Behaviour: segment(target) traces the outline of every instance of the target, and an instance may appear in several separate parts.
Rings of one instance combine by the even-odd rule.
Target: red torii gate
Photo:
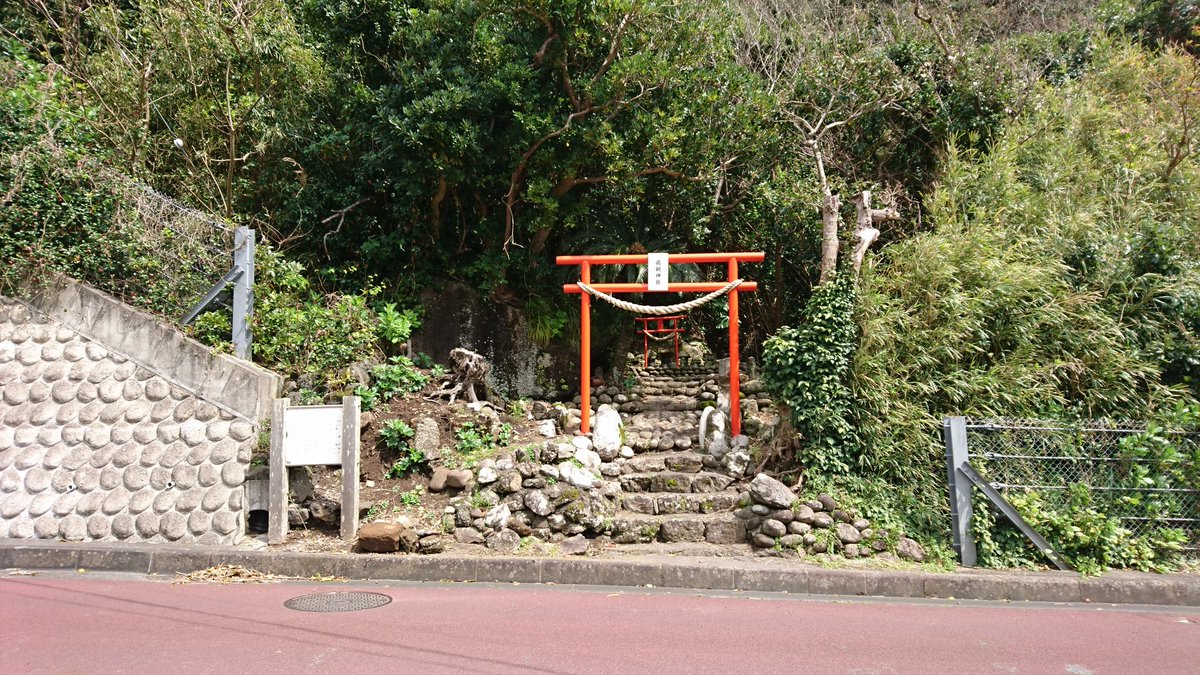
[[[644,367],[649,367],[649,345],[651,337],[657,335],[671,336],[673,340],[675,365],[679,367],[679,356],[680,334],[684,332],[683,328],[679,326],[679,321],[687,318],[686,315],[635,317],[635,322],[641,323],[641,327],[636,330],[644,337]],[[669,338],[653,338],[659,340],[664,340]]]
[[[563,285],[566,294],[581,294],[581,384],[580,388],[582,433],[590,432],[590,307],[591,295],[578,284],[585,284],[596,291],[608,294],[657,292],[710,293],[721,291],[738,280],[738,262],[761,262],[764,258],[764,252],[669,254],[669,263],[726,263],[728,282],[691,282],[671,283],[652,289],[650,284],[628,283],[591,284],[591,265],[632,264],[647,265],[651,254],[557,256],[557,265],[580,265],[580,283]],[[731,431],[736,437],[741,431],[739,364],[738,293],[758,290],[756,282],[744,281],[728,291],[730,372],[730,412]]]

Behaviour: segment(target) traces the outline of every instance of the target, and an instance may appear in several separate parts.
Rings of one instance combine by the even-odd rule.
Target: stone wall
[[[217,402],[246,419],[259,420],[270,416],[271,402],[282,387],[282,377],[247,361],[213,351],[152,315],[125,304],[103,292],[64,277],[60,277],[30,290],[22,299],[28,306],[81,335],[146,366],[204,399]]]
[[[245,526],[244,479],[257,438],[259,402],[255,394],[278,386],[279,377],[237,361],[222,368],[202,368],[214,359],[206,348],[99,292],[63,280],[35,298],[42,311],[22,301],[0,296],[0,537],[44,539],[232,544],[242,536]],[[70,324],[86,317],[104,333],[114,332],[123,317],[132,335],[158,335],[153,344],[138,344],[134,350],[114,349]],[[148,359],[133,358],[130,351],[141,351]],[[54,300],[67,297],[65,307]]]
[[[923,549],[917,542],[899,533],[873,527],[870,521],[857,515],[852,508],[841,506],[829,494],[821,494],[814,499],[803,500],[784,484],[764,474],[758,474],[739,498],[741,506],[734,515],[744,522],[748,541],[759,555],[786,555],[802,557],[806,555],[839,555],[846,558],[873,557],[923,562],[925,555]]]

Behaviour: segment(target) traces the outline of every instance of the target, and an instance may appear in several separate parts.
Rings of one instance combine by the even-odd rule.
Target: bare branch
[[[914,0],[913,11],[914,17],[928,26],[933,33],[940,47],[950,66],[952,72],[957,69],[957,57],[949,46],[941,31],[937,25],[933,16],[928,14],[922,15],[921,10],[921,0]]]
[[[509,188],[504,197],[506,213],[505,218],[504,242],[502,248],[506,254],[510,245],[517,245],[513,238],[515,231],[515,221],[514,208],[517,198],[518,187],[523,180],[529,161],[539,148],[547,142],[567,132],[574,122],[593,112],[607,108],[614,100],[601,106],[592,106],[585,109],[571,113],[561,127],[545,135],[534,143],[523,153],[517,166],[511,175]]]
[[[616,59],[622,40],[623,35],[630,21],[633,17],[635,13],[631,12],[623,16],[612,38],[610,49],[603,63],[591,79],[589,84],[594,84],[600,80],[607,72]]]
[[[351,211],[360,206],[372,200],[374,198],[370,196],[358,200],[352,204],[341,209],[336,210],[332,214],[321,221],[321,224],[327,224],[336,218],[338,222],[335,229],[325,234],[322,241],[326,256],[328,256],[327,242],[329,237],[340,233],[345,220],[345,216]]]

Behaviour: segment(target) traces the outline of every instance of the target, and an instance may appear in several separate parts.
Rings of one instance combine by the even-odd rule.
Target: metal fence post
[[[972,515],[971,488],[972,484],[960,469],[968,460],[966,421],[965,417],[950,417],[944,419],[943,428],[947,462],[948,488],[952,523],[953,545],[963,566],[972,568],[976,563],[976,550],[975,543],[970,527]]]
[[[234,280],[232,316],[232,339],[235,349],[235,354],[241,359],[252,360],[252,343],[251,322],[253,310],[253,295],[255,252],[255,230],[245,227],[237,227],[235,235],[234,268],[242,273]]]

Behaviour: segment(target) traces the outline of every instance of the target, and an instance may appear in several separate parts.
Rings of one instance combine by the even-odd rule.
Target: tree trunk
[[[857,210],[857,219],[852,258],[854,275],[858,274],[866,252],[869,248],[880,236],[880,230],[874,226],[878,223],[898,220],[900,216],[895,208],[871,209],[871,192],[865,191],[854,198]]]
[[[822,245],[820,269],[820,273],[818,285],[826,283],[832,277],[836,270],[839,248],[839,240],[838,213],[840,206],[839,197],[826,190],[824,202],[822,206]]]

